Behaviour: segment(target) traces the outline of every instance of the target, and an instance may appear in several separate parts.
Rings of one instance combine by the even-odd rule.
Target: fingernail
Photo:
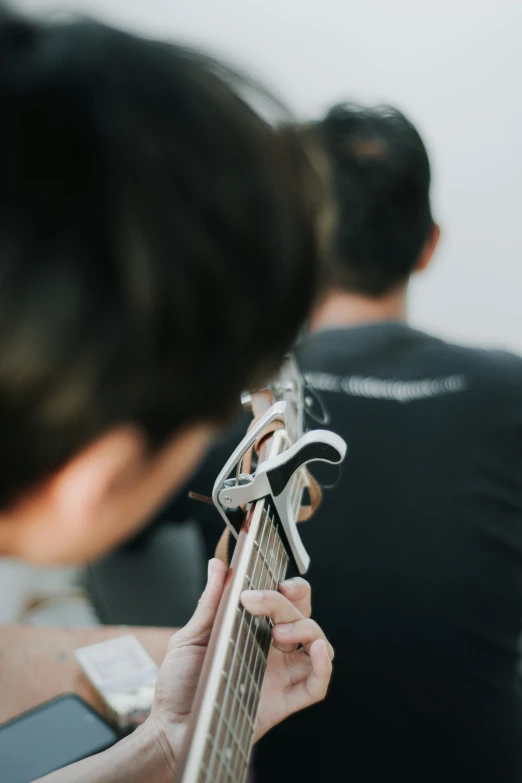
[[[208,563],[208,568],[207,577],[209,582],[211,581],[215,572],[215,563],[214,559],[210,559]]]
[[[242,593],[242,597],[246,597],[246,599],[254,602],[258,602],[262,600],[264,594],[260,591],[254,590],[247,590]]]
[[[292,624],[290,623],[286,623],[282,624],[278,624],[276,627],[278,634],[288,634],[292,629]]]
[[[296,579],[292,578],[286,580],[281,583],[281,586],[287,589],[292,589],[296,587],[298,583]]]

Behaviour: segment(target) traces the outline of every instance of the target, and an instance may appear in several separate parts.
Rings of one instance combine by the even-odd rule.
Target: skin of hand
[[[254,741],[291,714],[323,699],[326,695],[332,672],[333,649],[320,628],[311,618],[311,587],[304,579],[296,578],[281,583],[279,591],[245,591],[241,597],[243,605],[250,614],[269,617],[273,622],[272,639],[258,712]],[[166,657],[158,676],[155,700],[148,727],[161,744],[170,768],[174,771],[179,757],[206,651],[227,575],[227,568],[221,561],[214,559],[209,562],[207,586],[190,621],[172,637]]]

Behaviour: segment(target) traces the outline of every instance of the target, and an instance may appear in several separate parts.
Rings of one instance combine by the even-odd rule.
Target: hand
[[[270,649],[257,717],[254,741],[291,714],[322,700],[326,695],[332,672],[333,649],[315,621],[311,620],[311,587],[303,578],[294,578],[281,583],[279,587],[280,592],[272,591],[245,591],[242,595],[242,603],[251,614],[270,617],[274,625],[272,632],[273,643]]]
[[[291,714],[324,698],[331,676],[333,651],[317,624],[309,618],[311,609],[310,585],[302,578],[281,583],[281,592],[267,591],[258,594],[248,591],[242,594],[243,605],[251,614],[270,617],[274,623],[273,640],[262,691],[254,740],[259,739],[265,732]],[[209,576],[206,588],[189,623],[172,637],[166,657],[159,673],[154,704],[150,720],[171,766],[175,768],[190,716],[195,693],[214,621],[224,586],[227,569],[219,560],[214,559],[209,562]]]

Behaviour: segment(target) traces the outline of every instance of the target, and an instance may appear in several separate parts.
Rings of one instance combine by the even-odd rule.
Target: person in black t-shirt
[[[340,215],[330,289],[314,312],[310,335],[300,347],[299,358],[319,414],[329,416],[329,426],[347,440],[349,447],[338,486],[327,494],[315,518],[301,530],[312,559],[309,575],[314,587],[314,611],[329,632],[338,656],[328,700],[266,736],[257,756],[260,781],[311,780],[384,781],[391,780],[516,782],[522,779],[522,697],[517,669],[522,612],[522,359],[508,353],[462,348],[416,330],[406,324],[409,277],[427,266],[440,236],[429,206],[430,168],[426,150],[415,128],[393,108],[365,109],[346,104],[332,109],[318,127],[331,159]],[[284,750],[297,742],[307,743],[310,753],[296,763]]]
[[[334,108],[317,127],[332,161],[340,218],[329,290],[315,310],[308,336],[299,347],[299,360],[313,398],[310,427],[325,419],[350,445],[337,487],[325,494],[322,507],[300,530],[312,559],[309,575],[314,588],[314,612],[329,634],[336,651],[333,682],[327,700],[274,729],[260,744],[256,760],[258,783],[298,781],[484,781],[514,783],[521,779],[522,705],[517,667],[522,608],[522,360],[508,353],[465,349],[415,330],[407,324],[407,295],[410,276],[428,265],[440,235],[430,209],[430,167],[426,150],[416,130],[400,113],[390,108],[364,109],[349,105]],[[208,494],[217,473],[244,431],[243,424],[214,450],[188,488]],[[207,507],[188,506],[183,492],[164,515],[172,520],[201,514],[210,551],[221,532],[221,522]],[[308,749],[296,759],[290,750],[297,746]]]

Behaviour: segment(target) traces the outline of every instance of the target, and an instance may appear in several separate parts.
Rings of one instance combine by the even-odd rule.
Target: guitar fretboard
[[[255,618],[248,614],[241,605],[237,605],[219,677],[219,682],[213,703],[199,770],[198,783],[240,783],[245,779],[262,684],[271,642],[271,624],[266,618]],[[266,502],[255,527],[249,531],[250,546],[246,548],[247,566],[242,577],[242,589],[274,590],[284,578],[288,567],[288,556],[278,530],[279,523],[270,505]]]

